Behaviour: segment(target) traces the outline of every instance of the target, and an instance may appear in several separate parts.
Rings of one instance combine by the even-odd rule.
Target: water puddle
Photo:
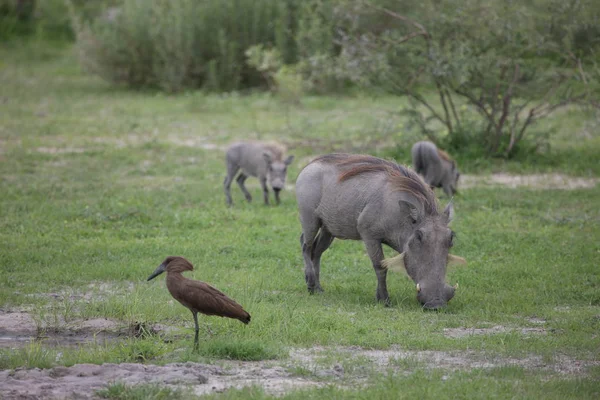
[[[21,348],[33,342],[39,342],[46,346],[56,347],[67,346],[74,346],[91,343],[103,343],[116,340],[125,336],[131,336],[131,330],[115,321],[104,318],[95,318],[68,322],[60,321],[60,326],[48,326],[47,324],[37,323],[28,312],[9,312],[0,310],[0,348]]]

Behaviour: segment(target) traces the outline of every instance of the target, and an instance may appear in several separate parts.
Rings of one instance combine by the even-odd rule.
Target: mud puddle
[[[0,348],[18,348],[23,347],[33,342],[38,342],[45,346],[55,347],[72,346],[91,343],[103,344],[103,343],[116,340],[130,334],[131,330],[112,320],[104,318],[95,318],[84,320],[78,320],[62,323],[57,326],[51,326],[40,321],[36,322],[30,314],[25,312],[8,312],[0,310]]]

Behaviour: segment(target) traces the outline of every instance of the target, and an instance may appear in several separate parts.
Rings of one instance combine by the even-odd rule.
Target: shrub
[[[247,65],[245,61],[245,51],[253,45],[262,44],[276,45],[277,39],[277,29],[284,30],[285,21],[278,23],[278,17],[288,17],[279,0],[226,0],[218,1],[172,0],[159,0],[150,3],[142,0],[124,0],[121,11],[114,20],[98,18],[91,23],[81,23],[77,30],[82,62],[91,72],[96,73],[110,81],[134,87],[158,87],[168,91],[177,91],[186,88],[204,88],[217,91],[227,91],[260,85],[263,79],[257,70]],[[280,41],[286,40],[287,36],[281,32],[278,36]]]
[[[48,39],[71,40],[73,37],[70,21],[65,4],[63,0],[46,0],[42,1],[28,0],[0,0],[0,38],[7,39],[16,36],[28,36],[35,35],[40,38]]]
[[[247,60],[248,65],[252,67],[261,73],[270,90],[278,96],[284,103],[298,104],[304,92],[302,77],[294,66],[283,65],[281,55],[277,49],[266,49],[261,45],[251,46],[246,52]]]

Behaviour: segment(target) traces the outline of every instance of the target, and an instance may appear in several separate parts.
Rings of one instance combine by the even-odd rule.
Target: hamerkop
[[[250,314],[243,309],[240,305],[220,291],[204,282],[185,278],[181,273],[187,271],[193,271],[193,266],[186,258],[175,256],[170,256],[165,259],[147,279],[149,281],[166,271],[167,272],[166,285],[171,295],[178,301],[192,312],[195,324],[195,347],[198,343],[198,338],[199,328],[197,316],[198,312],[204,314],[237,319],[246,324],[250,323],[251,318]]]

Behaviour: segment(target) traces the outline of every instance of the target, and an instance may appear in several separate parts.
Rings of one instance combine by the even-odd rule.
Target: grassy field
[[[358,151],[381,155],[402,154],[412,144],[402,132],[403,120],[396,115],[404,100],[386,97],[306,97],[300,106],[288,106],[265,94],[206,95],[198,92],[174,96],[116,89],[79,71],[74,50],[37,43],[20,48],[14,44],[0,50],[0,308],[27,310],[42,329],[65,333],[69,321],[104,317],[131,327],[160,324],[182,328],[162,338],[155,334],[132,335],[107,344],[53,347],[38,343],[15,349],[0,349],[0,368],[69,366],[80,363],[139,362],[158,364],[191,361],[218,363],[224,359],[285,361],[290,348],[331,347],[330,363],[344,360],[335,350],[341,346],[383,350],[396,346],[412,351],[474,351],[483,358],[540,356],[549,364],[560,364],[561,356],[594,363],[600,360],[600,188],[567,191],[478,187],[464,190],[455,201],[457,241],[452,253],[465,257],[470,265],[448,271],[448,281],[461,287],[444,312],[424,312],[416,300],[414,284],[402,275],[392,274],[387,279],[393,307],[387,308],[375,303],[376,279],[361,242],[337,241],[323,257],[321,281],[326,292],[313,296],[307,294],[298,239],[300,231],[293,190],[283,192],[281,207],[263,207],[257,180],[247,181],[256,201],[248,205],[236,185],[232,186],[234,208],[226,208],[222,188],[225,171],[221,147],[237,138],[275,139],[285,142],[297,157],[288,174],[289,187],[311,155],[337,150]],[[331,386],[287,393],[286,398],[507,398],[591,398],[600,394],[600,366],[593,366],[578,374],[561,374],[542,368],[505,367],[450,370],[411,361],[385,372],[369,373],[361,385],[343,388],[331,377]],[[581,111],[570,109],[543,123],[557,131],[549,154],[522,162],[484,161],[458,158],[466,173],[513,172],[563,172],[578,176],[600,176],[598,121]],[[186,256],[197,268],[186,276],[207,281],[236,299],[253,315],[249,327],[227,319],[201,317],[214,333],[211,337],[202,327],[199,354],[192,353],[193,323],[190,312],[171,299],[161,278],[146,283],[145,279],[168,254]],[[189,397],[189,392],[151,387],[130,388],[116,385],[99,394],[107,398]],[[214,396],[228,399],[269,397],[261,388],[246,388]],[[502,327],[493,333],[451,336],[446,330]],[[293,374],[311,374],[299,367]],[[528,328],[540,330],[526,335]]]

